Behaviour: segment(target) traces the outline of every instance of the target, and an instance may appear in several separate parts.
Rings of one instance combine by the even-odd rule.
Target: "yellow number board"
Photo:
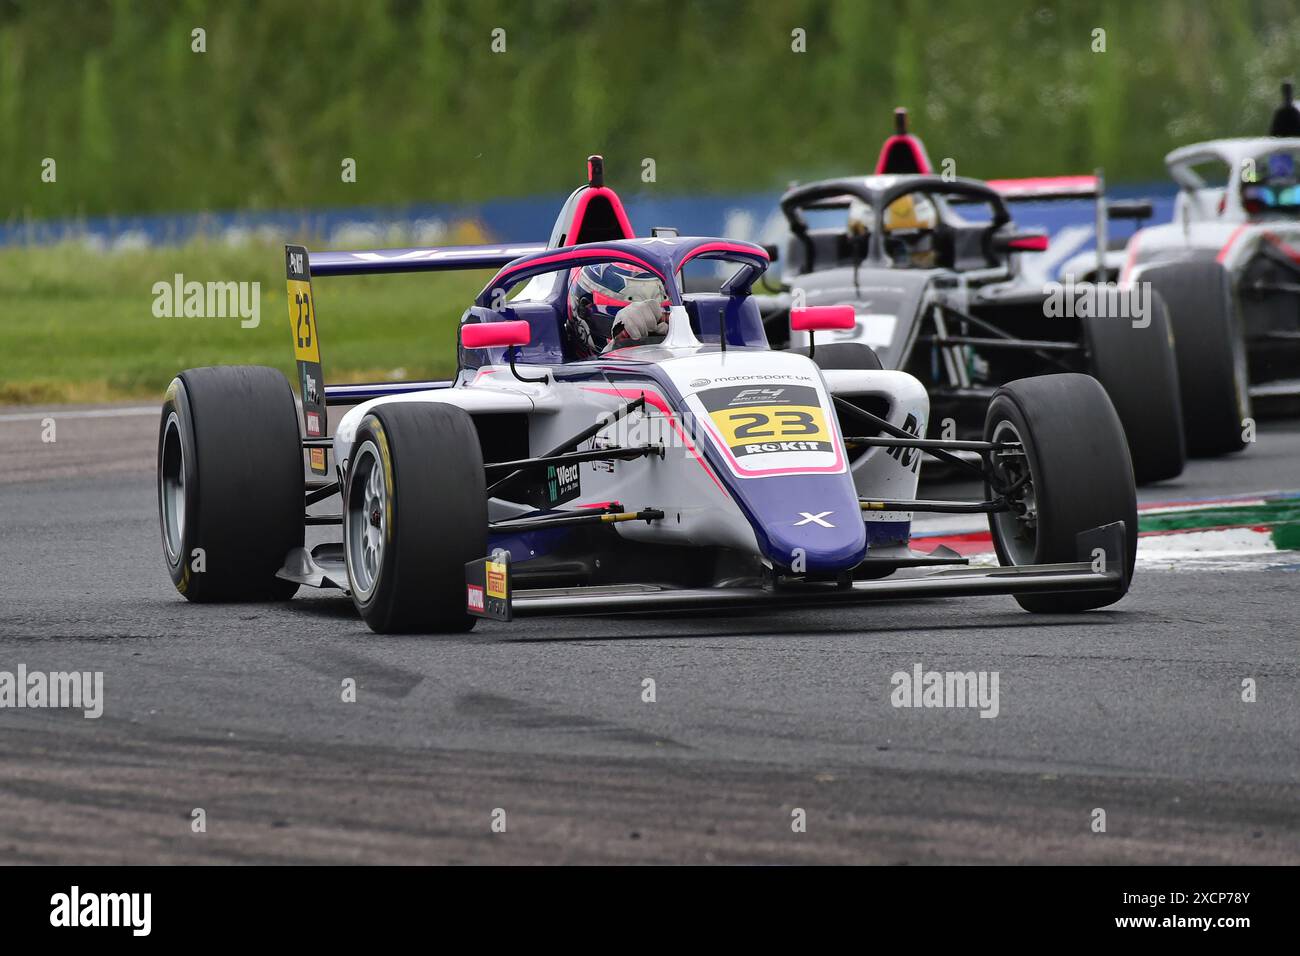
[[[745,455],[790,452],[832,452],[833,444],[815,389],[805,386],[767,386],[712,389],[698,394],[724,443],[738,456]]]
[[[310,282],[297,280],[287,280],[289,317],[294,337],[295,358],[299,361],[313,363],[320,363],[319,343],[316,330]]]

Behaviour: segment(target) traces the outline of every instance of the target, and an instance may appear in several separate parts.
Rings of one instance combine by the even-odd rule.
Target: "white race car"
[[[662,234],[637,239],[594,157],[588,182],[569,198],[548,244],[310,254],[300,246],[286,247],[289,289],[305,438],[292,390],[279,371],[256,367],[212,367],[182,371],[168,389],[161,416],[158,481],[163,550],[177,590],[194,601],[287,599],[302,586],[342,588],[374,631],[466,631],[481,617],[861,602],[882,598],[1006,593],[1030,611],[1077,611],[1114,603],[1128,590],[1136,546],[1135,492],[1128,448],[1114,407],[1096,380],[1084,374],[1045,375],[1004,384],[988,403],[983,441],[925,439],[929,410],[925,387],[908,373],[820,362],[814,334],[853,321],[851,308],[794,309],[790,322],[813,340],[809,356],[769,349],[751,285],[769,264],[765,249],[748,243]],[[324,386],[312,277],[499,266],[459,326],[459,369],[454,381]],[[573,295],[592,269],[612,266],[650,290],[661,322],[640,336],[598,335],[573,309]],[[971,568],[953,552],[918,553],[907,546],[916,512],[987,513],[1001,567]],[[980,476],[987,491],[976,502],[915,499],[922,449]],[[731,273],[715,292],[682,294],[681,270],[696,260],[723,261]],[[341,541],[303,546],[308,525],[341,525]],[[609,311],[631,307],[597,291],[590,302]],[[328,434],[328,405],[353,405]],[[309,515],[311,504],[338,500],[334,515]],[[977,464],[952,453],[975,452]]]
[[[1287,83],[1268,137],[1222,139],[1181,147],[1166,155],[1167,172],[1179,187],[1171,223],[1139,229],[1122,249],[1106,251],[1100,265],[1092,254],[1079,255],[1062,266],[1061,273],[1083,281],[1097,277],[1118,278],[1122,284],[1148,282],[1166,302],[1173,330],[1188,452],[1211,456],[1241,450],[1247,442],[1246,420],[1251,416],[1253,401],[1292,411],[1300,401],[1300,118]]]

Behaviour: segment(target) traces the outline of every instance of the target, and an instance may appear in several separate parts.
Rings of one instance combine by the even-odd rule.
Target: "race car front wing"
[[[467,611],[474,616],[506,621],[518,616],[553,616],[762,607],[829,606],[906,598],[951,597],[1126,588],[1131,569],[1127,567],[1124,522],[1118,522],[1081,532],[1075,540],[1079,561],[1069,563],[981,568],[944,568],[906,577],[848,582],[788,582],[769,587],[665,588],[648,585],[627,585],[516,590],[511,586],[509,556],[505,552],[466,564]]]

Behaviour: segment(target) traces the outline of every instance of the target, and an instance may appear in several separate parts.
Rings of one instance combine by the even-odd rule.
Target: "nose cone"
[[[837,572],[851,569],[863,560],[867,549],[867,538],[855,487],[847,474],[834,475],[804,475],[768,478],[737,482],[736,494],[754,527],[761,549],[776,567],[788,570],[816,572]]]

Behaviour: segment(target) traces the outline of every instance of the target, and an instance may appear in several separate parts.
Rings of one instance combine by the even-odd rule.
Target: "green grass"
[[[0,249],[0,404],[102,401],[159,397],[174,374],[185,368],[215,364],[257,364],[278,367],[292,378],[293,356],[280,245],[233,246],[198,241],[182,247],[106,253],[71,244],[49,247],[23,247]],[[456,369],[455,330],[460,316],[491,273],[469,272],[414,275],[338,277],[314,281],[326,381],[335,382],[448,376]],[[170,282],[177,272],[188,281],[261,282],[260,324],[255,328],[242,328],[239,318],[158,318],[153,315],[155,282]]]

